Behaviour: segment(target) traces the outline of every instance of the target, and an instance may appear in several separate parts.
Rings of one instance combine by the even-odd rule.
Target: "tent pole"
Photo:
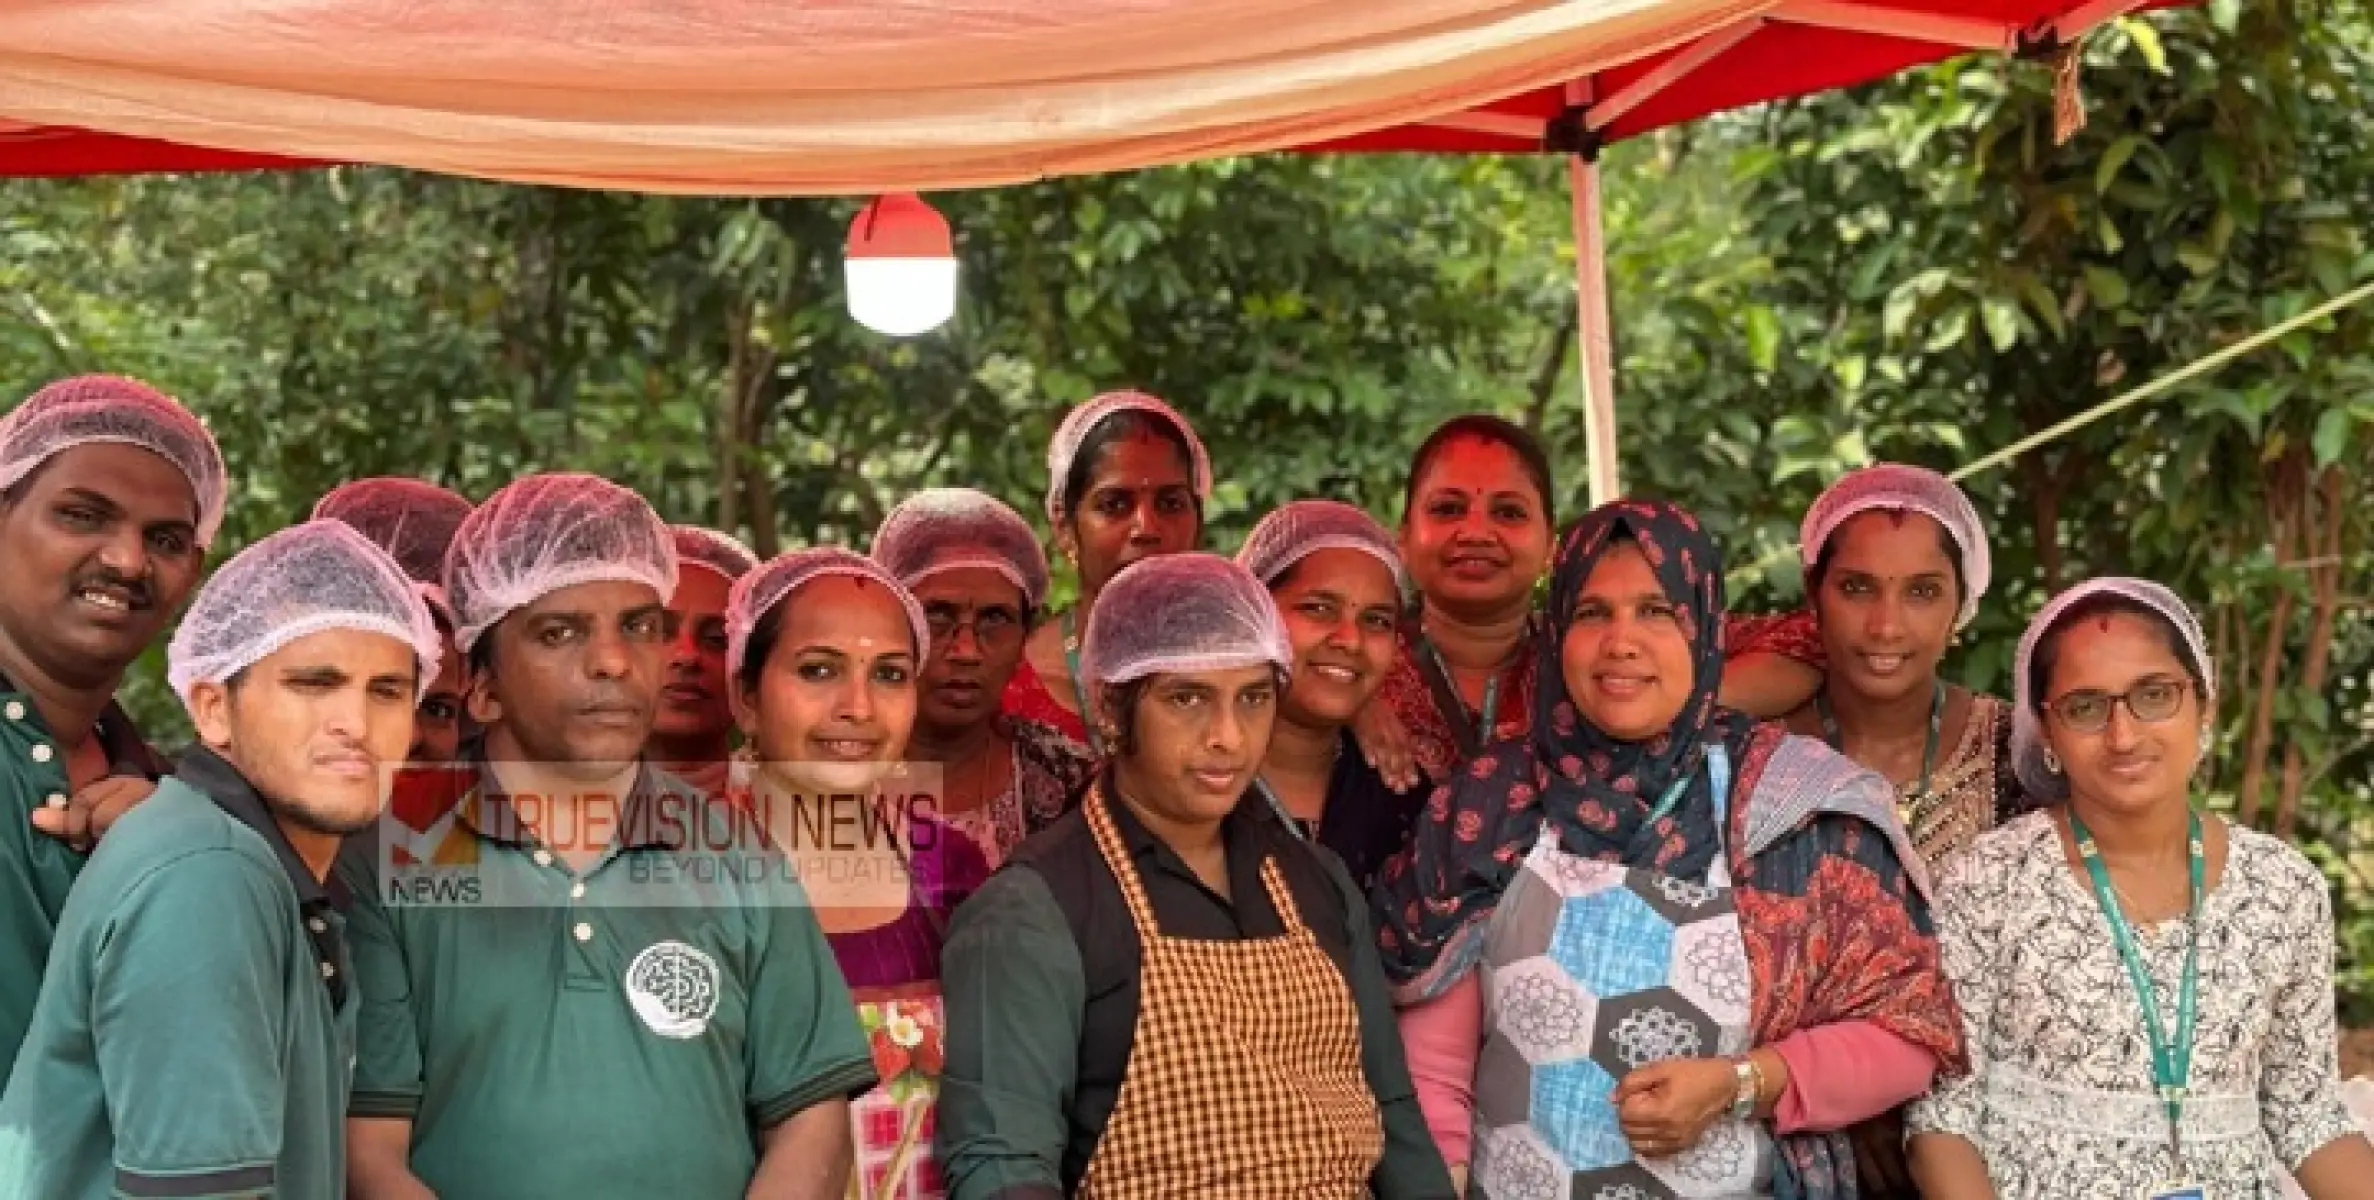
[[[1590,498],[1594,507],[1621,496],[1604,232],[1597,165],[1588,155],[1570,155],[1570,181],[1576,254],[1577,345],[1585,412],[1585,439],[1588,458]]]

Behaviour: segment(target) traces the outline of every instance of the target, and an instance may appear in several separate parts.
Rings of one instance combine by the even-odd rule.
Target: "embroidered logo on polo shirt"
[[[634,957],[625,975],[624,990],[634,1012],[655,1034],[674,1039],[690,1039],[704,1033],[719,1001],[720,981],[718,966],[708,954],[688,944],[672,940],[651,944]]]

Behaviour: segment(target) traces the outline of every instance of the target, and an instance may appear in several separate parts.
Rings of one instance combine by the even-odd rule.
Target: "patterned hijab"
[[[1670,503],[1632,500],[1604,505],[1569,526],[1556,551],[1545,633],[1534,646],[1537,662],[1532,732],[1526,739],[1495,742],[1429,800],[1409,850],[1385,867],[1378,884],[1380,938],[1387,975],[1399,984],[1431,972],[1449,949],[1461,962],[1441,978],[1454,979],[1472,950],[1463,934],[1481,928],[1546,822],[1569,854],[1657,869],[1679,877],[1701,877],[1721,849],[1705,762],[1709,743],[1724,743],[1735,767],[1745,759],[1754,721],[1716,703],[1724,662],[1722,634],[1725,599],[1721,555],[1692,513]],[[1692,650],[1690,696],[1665,732],[1629,743],[1611,736],[1585,721],[1569,694],[1562,668],[1562,641],[1594,571],[1618,546],[1636,546],[1654,573]],[[1649,816],[1677,780],[1684,789],[1667,815],[1652,822]]]

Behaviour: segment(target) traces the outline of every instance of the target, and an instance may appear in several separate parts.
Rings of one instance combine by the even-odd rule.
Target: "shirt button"
[[[320,965],[322,975],[325,980],[334,979],[336,975],[336,969],[332,964],[325,962]]]
[[[579,922],[574,926],[573,935],[578,942],[589,942],[593,934],[591,923]]]
[[[552,856],[547,850],[539,849],[532,853],[532,860],[538,867],[549,867],[553,862]]]
[[[33,760],[38,763],[49,763],[54,755],[53,749],[48,744],[35,744],[31,749],[30,754]]]
[[[24,704],[18,701],[9,701],[5,707],[6,718],[12,721],[22,720],[26,711]]]
[[[46,799],[47,807],[54,809],[61,809],[67,807],[69,802],[68,797],[62,793],[52,793]]]
[[[586,893],[586,885],[581,881],[573,883],[570,893],[572,899],[582,899]]]
[[[320,917],[313,917],[306,920],[307,928],[313,933],[318,934],[326,932],[326,924]]]

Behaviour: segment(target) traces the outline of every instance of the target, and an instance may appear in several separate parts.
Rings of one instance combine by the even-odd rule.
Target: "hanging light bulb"
[[[958,271],[949,224],[941,214],[911,192],[881,195],[857,215],[850,230],[845,263],[847,302],[851,316],[864,326],[892,337],[909,337],[932,330],[950,320],[956,304]]]

